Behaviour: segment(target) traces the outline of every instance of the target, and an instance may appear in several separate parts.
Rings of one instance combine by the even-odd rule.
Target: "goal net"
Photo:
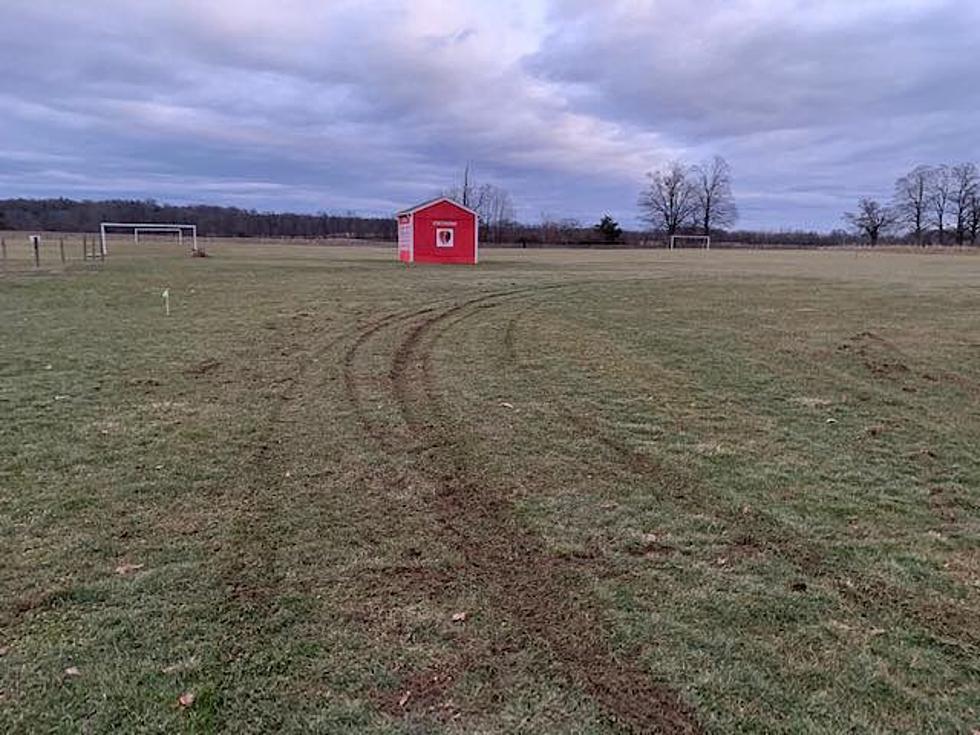
[[[141,233],[145,234],[154,233],[174,235],[182,246],[186,235],[190,240],[192,250],[195,254],[199,252],[197,233],[197,226],[193,224],[163,223],[140,223],[102,222],[100,226],[100,239],[101,255],[106,255],[108,251],[107,244],[107,236],[112,232],[133,232],[134,244],[139,245]]]
[[[684,247],[710,249],[711,240],[710,236],[704,235],[671,235],[669,243],[669,249],[675,249]]]

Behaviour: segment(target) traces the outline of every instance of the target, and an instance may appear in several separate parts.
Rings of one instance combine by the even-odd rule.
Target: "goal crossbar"
[[[183,236],[186,231],[191,235],[193,251],[198,252],[197,225],[193,224],[165,223],[136,223],[114,222],[102,222],[100,226],[100,238],[101,252],[103,256],[107,254],[107,234],[108,230],[133,229],[135,241],[138,245],[140,232],[176,232],[180,243],[183,244]]]

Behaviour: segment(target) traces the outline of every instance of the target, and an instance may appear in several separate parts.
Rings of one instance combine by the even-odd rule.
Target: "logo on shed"
[[[449,248],[453,247],[454,235],[454,230],[449,228],[436,228],[436,244],[438,247]]]

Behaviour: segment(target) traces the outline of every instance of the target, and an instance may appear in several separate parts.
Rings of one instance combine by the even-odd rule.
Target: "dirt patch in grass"
[[[209,360],[204,360],[186,368],[184,372],[189,375],[198,376],[209,374],[219,369],[222,363],[218,360],[208,359]]]
[[[972,650],[980,643],[980,632],[976,625],[975,607],[966,600],[946,599],[923,599],[912,591],[905,590],[881,580],[865,578],[857,581],[836,581],[837,588],[845,598],[860,603],[864,609],[880,611],[881,620],[896,616],[909,616],[935,640],[965,651]]]
[[[371,698],[383,712],[395,718],[422,717],[444,723],[459,718],[460,712],[452,698],[453,689],[460,675],[461,668],[459,660],[450,660],[438,666],[432,666],[422,671],[409,673],[400,678],[397,687],[387,691],[377,691],[372,693]]]
[[[968,588],[980,592],[980,548],[956,550],[950,554],[944,566],[947,571],[954,579]]]
[[[865,331],[852,336],[837,347],[840,352],[855,354],[862,362],[865,368],[873,375],[884,378],[895,378],[907,375],[910,371],[909,367],[900,359],[901,353],[895,345],[873,332]]]

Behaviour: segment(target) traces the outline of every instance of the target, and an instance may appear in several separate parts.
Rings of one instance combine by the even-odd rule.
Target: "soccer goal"
[[[107,244],[107,235],[110,231],[131,230],[134,236],[134,241],[138,246],[140,233],[149,233],[153,232],[166,233],[177,233],[179,244],[183,245],[184,234],[191,236],[192,250],[195,254],[199,252],[197,233],[197,226],[193,224],[161,223],[137,223],[103,222],[100,226],[100,240],[101,252],[104,257],[108,253]]]
[[[183,245],[183,230],[177,226],[173,227],[168,226],[156,228],[134,227],[134,244],[138,246],[140,243],[140,233],[164,235],[176,235],[178,245]]]
[[[693,247],[700,247],[706,250],[710,250],[711,240],[710,236],[706,235],[671,235],[668,247],[672,250],[677,248],[680,242],[680,247],[684,247],[683,241],[695,241]]]

